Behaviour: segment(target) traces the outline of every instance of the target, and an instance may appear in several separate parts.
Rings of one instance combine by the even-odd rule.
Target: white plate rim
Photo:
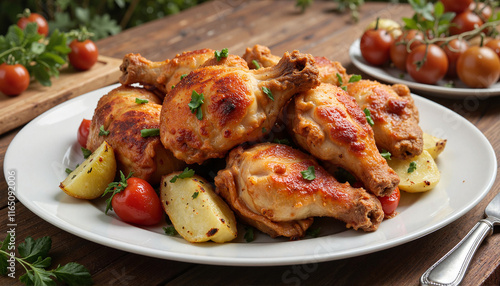
[[[347,258],[375,252],[406,243],[435,231],[454,221],[466,213],[484,198],[494,183],[497,168],[495,153],[487,138],[471,123],[452,111],[427,99],[414,95],[415,101],[419,107],[431,108],[431,110],[421,110],[421,115],[442,116],[462,131],[445,134],[473,141],[481,146],[481,152],[468,159],[479,158],[484,169],[480,172],[463,178],[464,187],[474,187],[477,192],[454,210],[447,210],[443,217],[409,231],[403,235],[394,235],[395,228],[410,226],[410,220],[403,221],[407,214],[414,212],[415,206],[431,200],[434,193],[419,195],[417,202],[406,207],[396,218],[384,221],[378,231],[371,233],[364,233],[348,230],[337,234],[291,242],[262,240],[251,243],[233,243],[221,244],[207,243],[196,245],[188,243],[179,238],[171,238],[159,233],[157,229],[151,229],[134,227],[120,221],[112,216],[106,216],[91,203],[70,198],[57,188],[62,174],[54,174],[54,164],[61,162],[62,158],[52,158],[52,168],[37,169],[47,163],[39,162],[36,157],[50,156],[51,151],[61,154],[64,150],[48,150],[41,152],[31,149],[33,142],[40,144],[51,144],[51,147],[63,146],[67,149],[76,144],[76,130],[82,118],[92,113],[99,97],[118,85],[112,85],[88,93],[68,101],[51,109],[39,116],[22,128],[9,145],[4,160],[4,174],[7,180],[10,171],[16,170],[16,195],[20,202],[38,216],[59,228],[85,239],[107,246],[133,253],[165,259],[196,263],[235,266],[265,266],[310,263]],[[463,158],[452,153],[461,149],[454,146],[459,140],[449,141],[440,163],[447,168],[456,164],[453,158]],[[447,190],[443,182],[436,188],[439,196],[447,196]],[[338,245],[346,242],[358,244],[355,248],[338,249]],[[45,130],[60,132],[56,138],[46,138]],[[61,130],[60,125],[71,126],[71,132]],[[70,208],[77,215],[78,219],[66,213]],[[444,131],[435,127],[430,133],[440,133]],[[442,181],[448,180],[449,173],[443,174]],[[445,184],[458,184],[454,178]],[[448,196],[450,202],[455,198]],[[60,114],[68,117],[59,118]],[[469,138],[462,138],[464,133]],[[386,240],[386,235],[393,235]],[[84,223],[83,227],[75,225]],[[261,256],[255,253],[266,253]],[[28,178],[23,177],[30,173]]]
[[[439,81],[437,85],[430,85],[416,82],[406,73],[403,78],[396,77],[390,74],[390,72],[394,73],[403,74],[403,73],[395,68],[385,66],[379,67],[368,64],[361,55],[360,46],[360,39],[356,39],[351,45],[349,49],[349,55],[354,65],[363,72],[379,80],[394,84],[398,83],[407,85],[409,87],[413,90],[417,90],[428,93],[428,94],[451,99],[461,99],[471,97],[486,98],[500,95],[500,81],[488,88],[447,87],[443,85],[448,81],[445,79]]]

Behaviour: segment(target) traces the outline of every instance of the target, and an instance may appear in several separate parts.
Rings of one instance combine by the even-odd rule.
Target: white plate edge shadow
[[[478,88],[452,87],[454,88],[443,86],[447,81],[446,79],[441,80],[438,85],[430,85],[416,82],[407,74],[405,74],[395,68],[380,67],[369,65],[363,58],[360,51],[360,40],[358,39],[353,42],[349,48],[349,55],[351,60],[356,67],[365,73],[379,80],[389,83],[394,84],[398,83],[407,85],[414,91],[418,90],[430,95],[452,99],[462,99],[471,97],[486,98],[500,95],[500,82],[495,83],[492,87],[482,89]],[[404,74],[404,78],[395,77],[389,72],[401,74]]]
[[[153,231],[128,225],[110,216],[106,216],[91,203],[70,198],[60,191],[58,187],[61,174],[55,175],[53,169],[48,166],[41,170],[36,169],[41,162],[28,158],[50,156],[46,153],[62,153],[76,142],[76,130],[82,118],[91,116],[98,98],[116,85],[112,85],[80,96],[55,107],[44,113],[26,125],[15,137],[8,148],[4,160],[4,174],[6,179],[10,170],[16,170],[17,196],[20,202],[41,218],[61,229],[88,240],[117,249],[153,257],[188,262],[219,265],[244,266],[286,265],[317,262],[347,258],[379,251],[408,242],[428,234],[456,220],[472,208],[485,197],[494,182],[496,174],[496,159],[494,150],[486,138],[475,126],[459,115],[427,99],[415,95],[416,104],[433,110],[421,110],[422,123],[426,121],[422,114],[426,116],[440,116],[448,122],[445,126],[467,130],[469,138],[461,138],[463,132],[452,132],[435,127],[423,126],[424,131],[431,133],[446,133],[449,145],[438,162],[441,167],[449,168],[457,165],[455,161],[464,159],[453,152],[459,152],[460,148],[453,146],[463,139],[477,141],[483,148],[482,152],[465,160],[482,160],[483,170],[473,176],[465,173],[463,178],[449,178],[457,170],[442,172],[442,180],[436,189],[428,193],[420,195],[416,203],[406,206],[396,218],[384,221],[378,231],[371,233],[365,233],[348,230],[337,234],[291,242],[276,242],[232,243],[222,244],[206,243],[199,245],[190,244],[179,238],[171,238]],[[423,203],[433,203],[433,196],[445,198],[449,204],[454,199],[447,195],[447,191],[455,192],[470,185],[479,191],[470,198],[464,197],[466,203],[460,202],[459,208],[443,211],[441,202],[436,208],[437,221],[421,222],[419,228],[407,230],[398,228],[410,226],[409,221],[402,221]],[[64,150],[51,150],[41,153],[26,147],[31,143],[43,144],[45,140],[54,148],[62,144]],[[82,104],[81,110],[74,108],[68,118],[51,121],[58,112],[70,113],[65,109]],[[47,138],[43,129],[55,128],[55,132],[61,132],[62,136]],[[70,218],[64,212],[69,210],[77,214],[77,219]],[[71,132],[63,128],[56,129],[56,125],[71,126]],[[33,168],[29,180],[19,178],[31,172]],[[57,162],[62,162],[62,158],[47,158]],[[266,258],[255,253],[266,253]],[[348,248],[352,243],[357,245],[353,248]],[[340,247],[348,242],[346,248]],[[84,224],[82,228],[75,224]],[[31,187],[23,188],[23,184]]]

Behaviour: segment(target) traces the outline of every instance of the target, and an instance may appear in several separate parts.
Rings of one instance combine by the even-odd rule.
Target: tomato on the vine
[[[400,191],[398,187],[396,187],[396,188],[393,192],[393,193],[388,196],[382,197],[377,197],[381,203],[384,214],[387,216],[394,214],[395,211],[399,204],[400,198]]]
[[[446,12],[451,12],[460,13],[466,10],[474,1],[475,0],[440,0],[442,3]]]
[[[485,4],[485,3],[482,2],[476,3],[474,0],[470,5],[468,9],[479,15],[482,19],[484,21],[488,20],[492,15],[492,10],[491,6]]]
[[[91,122],[91,120],[87,119],[83,119],[78,129],[77,136],[77,140],[82,147],[86,148],[87,140],[89,133]]]
[[[164,211],[158,196],[150,184],[146,181],[142,179],[128,176],[126,179],[121,172],[121,181],[112,183],[108,187],[103,195],[103,196],[111,192],[114,194],[107,200],[106,214],[108,210],[113,209],[120,219],[126,222],[141,225],[153,225],[159,223],[164,216]]]
[[[487,47],[493,50],[498,56],[500,59],[500,39],[491,39],[493,40],[489,40],[485,45]]]
[[[434,84],[444,77],[448,69],[448,60],[444,51],[438,46],[434,44],[425,45],[423,44],[414,48],[407,58],[406,65],[407,71],[414,80],[421,83],[430,84]]]
[[[469,10],[467,10],[455,16],[451,22],[452,25],[450,26],[449,31],[451,35],[455,35],[470,31],[484,24],[481,18],[475,13]]]
[[[360,40],[360,50],[363,57],[367,62],[373,65],[381,65],[385,63],[389,60],[389,53],[391,45],[394,40],[391,34],[387,30],[375,28],[376,29],[370,29],[364,32]]]
[[[500,76],[500,60],[496,53],[488,47],[474,46],[468,49],[458,58],[457,65],[457,73],[461,81],[465,83],[467,86],[475,88],[485,88],[490,86],[494,83],[497,82]]]
[[[79,39],[74,39],[70,44],[71,51],[68,55],[69,61],[71,65],[75,68],[79,70],[87,70],[91,68],[97,61],[99,53],[97,47],[93,41],[89,39],[82,41],[77,40]]]
[[[45,36],[48,36],[49,31],[49,27],[46,19],[41,15],[37,13],[32,13],[28,10],[26,10],[19,19],[16,25],[22,29],[25,29],[28,23],[33,22],[37,23],[38,27],[38,33]]]
[[[6,95],[11,96],[15,96],[20,94],[25,91],[28,87],[30,82],[30,74],[24,66],[20,64],[12,64],[12,65],[3,62],[0,66],[0,91]]]
[[[403,71],[406,71],[406,60],[409,53],[407,47],[407,43],[410,43],[410,51],[417,46],[422,44],[423,39],[423,35],[421,31],[415,30],[407,30],[400,36],[391,44],[390,51],[390,58],[395,67]]]
[[[444,45],[443,49],[448,59],[448,68],[447,75],[452,78],[457,77],[456,66],[457,61],[460,55],[467,50],[469,46],[467,42],[465,40],[457,38],[458,39],[454,39],[445,45]]]

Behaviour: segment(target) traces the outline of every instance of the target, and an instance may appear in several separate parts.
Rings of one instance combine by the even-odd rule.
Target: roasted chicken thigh
[[[322,83],[319,87],[298,94],[287,107],[287,122],[290,132],[299,145],[317,158],[342,167],[349,171],[363,183],[366,188],[378,196],[385,196],[391,194],[398,185],[399,177],[389,166],[378,150],[373,135],[373,130],[367,122],[365,115],[353,99],[341,88],[331,84]]]
[[[254,70],[243,68],[220,66],[207,66],[194,70],[175,86],[164,99],[160,121],[160,135],[163,145],[172,151],[176,157],[183,160],[189,164],[196,163],[200,164],[210,158],[222,158],[234,147],[245,142],[257,140],[269,132],[273,126],[284,105],[295,94],[313,88],[319,84],[318,77],[318,71],[311,56],[294,51],[285,54],[276,66]]]
[[[369,231],[375,231],[383,219],[384,215],[380,202],[375,196],[360,188],[353,188],[347,183],[340,183],[317,163],[313,157],[289,146],[271,143],[261,143],[245,149],[242,145],[231,151],[227,159],[227,165],[225,169],[221,170],[215,178],[216,191],[225,199],[238,216],[246,222],[273,237],[284,236],[294,239],[302,237],[312,222],[312,217],[332,217],[345,222],[347,227]],[[305,179],[301,172],[314,168],[314,178]]]
[[[113,147],[118,167],[126,176],[132,171],[134,176],[148,181],[153,184],[159,183],[162,175],[181,169],[186,164],[174,157],[172,153],[163,147],[158,136],[146,137],[141,137],[141,130],[159,128],[161,101],[157,96],[152,93],[140,88],[121,86],[111,91],[100,99],[93,115],[87,142],[87,149],[95,151],[105,139]],[[136,98],[148,100],[148,103],[137,103]]]

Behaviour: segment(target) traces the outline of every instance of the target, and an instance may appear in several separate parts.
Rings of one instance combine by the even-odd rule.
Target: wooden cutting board
[[[58,78],[52,78],[52,86],[48,87],[43,86],[37,82],[32,82],[27,90],[17,97],[8,97],[0,92],[0,135],[26,123],[47,110],[63,102],[88,92],[117,82],[121,73],[119,69],[122,60],[103,56],[99,56],[97,63],[90,70],[84,71],[78,71],[71,67],[63,68]]]

